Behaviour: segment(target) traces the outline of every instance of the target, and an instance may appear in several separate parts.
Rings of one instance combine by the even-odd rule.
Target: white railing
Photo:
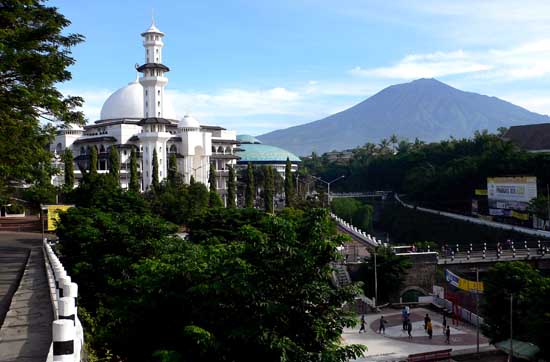
[[[546,238],[550,238],[550,232],[548,231],[539,230],[523,227],[506,224],[501,223],[493,221],[485,220],[473,217],[457,214],[421,207],[416,206],[408,204],[402,201],[396,193],[394,198],[403,206],[412,209],[443,216],[455,219],[473,223],[477,224],[505,230],[510,230],[531,235],[544,237]]]
[[[338,225],[351,234],[355,236],[366,243],[374,247],[381,245],[381,242],[377,240],[369,234],[350,224],[336,215],[331,212],[331,216],[338,224]]]
[[[55,362],[59,361],[68,362],[80,362],[84,339],[83,329],[77,314],[78,285],[72,281],[57,256],[45,239],[43,240],[43,250],[45,257],[46,269],[50,291],[50,295],[54,318],[52,325],[52,331],[53,341],[47,358],[47,362]]]
[[[474,313],[458,305],[457,304],[453,310],[453,304],[450,300],[440,298],[436,296],[433,296],[432,304],[439,307],[448,310],[446,311],[451,311],[456,314],[458,314],[457,317],[477,327],[478,321],[481,326],[484,322],[483,318],[480,315],[479,317]]]

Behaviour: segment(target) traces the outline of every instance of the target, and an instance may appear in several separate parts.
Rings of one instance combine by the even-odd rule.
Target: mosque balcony
[[[140,82],[144,87],[148,86],[161,85],[166,85],[168,82],[168,78],[163,76],[146,76],[140,78]]]

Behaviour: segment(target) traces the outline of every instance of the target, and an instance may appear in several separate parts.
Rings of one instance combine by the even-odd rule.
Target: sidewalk
[[[19,286],[13,297],[10,307],[0,331],[0,361],[7,362],[17,361],[30,362],[45,362],[51,343],[51,328],[53,317],[44,262],[39,236],[35,242],[28,239],[24,241],[31,249],[31,253]]]
[[[451,345],[446,345],[442,330],[442,316],[424,308],[411,309],[411,320],[413,324],[413,338],[409,339],[406,332],[402,331],[401,311],[387,310],[377,314],[366,314],[367,333],[358,333],[359,325],[353,329],[345,329],[342,336],[346,344],[362,344],[367,346],[368,350],[363,357],[357,360],[362,362],[371,361],[381,362],[398,361],[405,359],[410,354],[441,350],[450,348],[454,351],[476,349],[476,332],[474,328],[463,324],[451,328]],[[423,318],[427,312],[430,316],[434,329],[433,337],[430,341],[423,328]],[[386,335],[377,334],[379,320],[382,315],[389,321],[386,327]],[[481,336],[480,341],[480,350],[492,349],[485,338]]]

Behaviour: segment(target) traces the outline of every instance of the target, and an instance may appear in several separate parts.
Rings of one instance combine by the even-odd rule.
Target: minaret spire
[[[143,45],[145,49],[145,63],[136,69],[144,75],[139,79],[144,89],[144,118],[163,118],[163,110],[164,88],[169,80],[165,77],[165,73],[169,71],[169,68],[162,64],[162,49],[164,45],[163,40],[164,34],[155,26],[154,15],[152,11],[152,23],[149,29],[142,33],[143,41]]]

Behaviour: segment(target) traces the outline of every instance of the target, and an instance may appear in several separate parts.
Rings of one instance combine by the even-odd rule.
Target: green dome
[[[256,138],[250,135],[242,134],[241,135],[237,135],[236,138],[238,142],[248,144],[261,144],[262,142]]]
[[[297,156],[290,152],[280,148],[273,146],[261,144],[241,144],[239,147],[240,150],[236,152],[236,155],[240,157],[239,164],[247,164],[248,162],[267,163],[285,163],[287,158],[294,163],[302,161]]]

